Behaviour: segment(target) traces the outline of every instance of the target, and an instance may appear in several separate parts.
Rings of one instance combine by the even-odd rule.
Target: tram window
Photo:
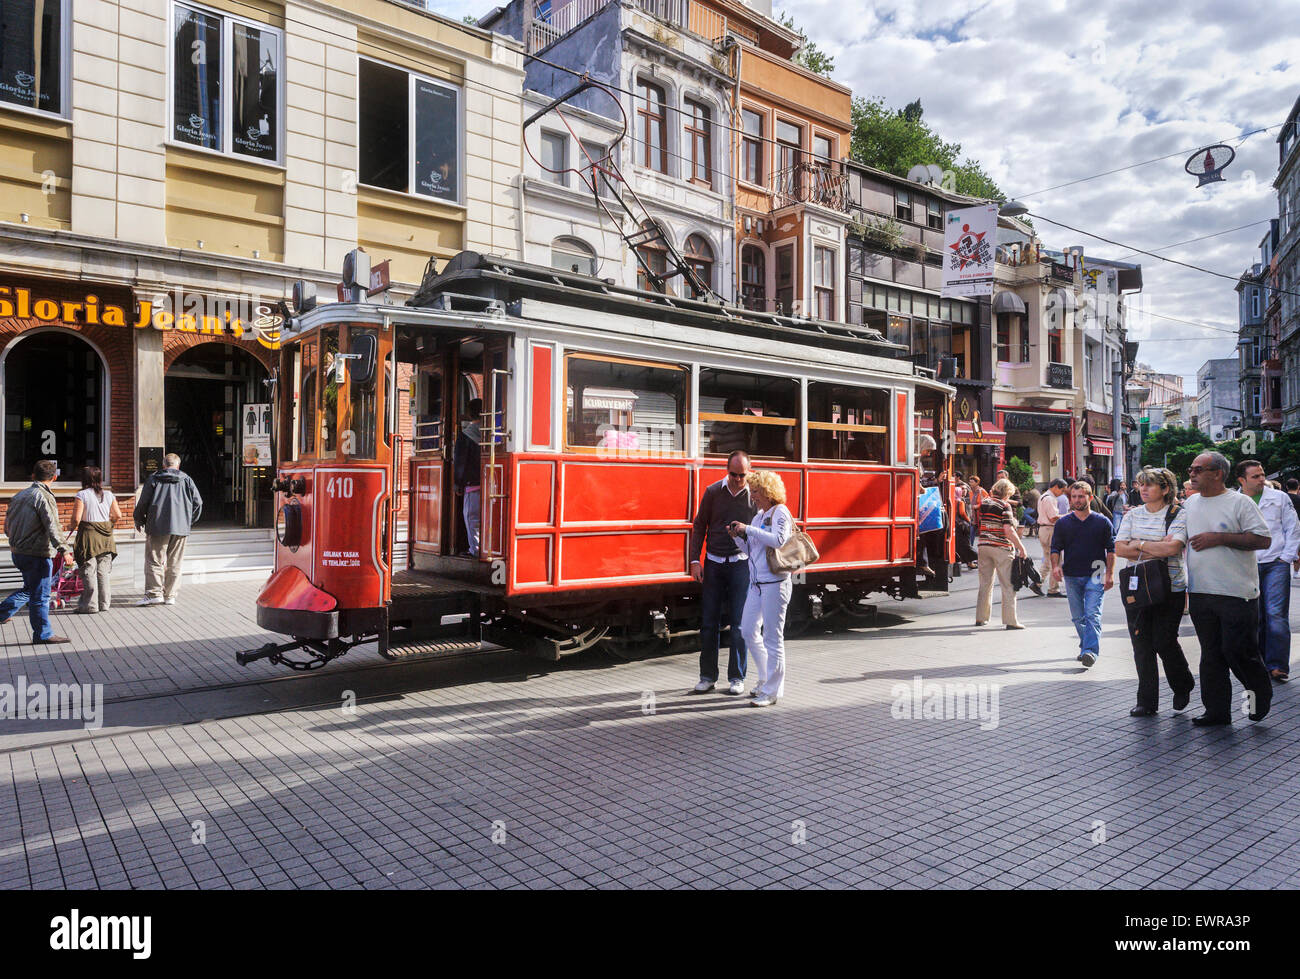
[[[566,357],[566,388],[567,410],[566,447],[581,451],[594,449],[621,454],[682,454],[685,450],[685,417],[689,402],[689,372],[682,367],[641,361],[571,354]]]
[[[378,346],[377,330],[350,329],[348,337],[349,353],[361,354],[361,359],[348,361],[350,410],[348,420],[352,443],[344,442],[344,450],[352,459],[375,459],[378,402],[375,380],[376,354]]]
[[[726,455],[738,448],[753,456],[793,461],[797,458],[797,420],[799,416],[799,382],[791,378],[707,368],[701,368],[699,384],[699,418],[701,451],[706,454]]]
[[[317,397],[316,342],[310,342],[303,344],[301,362],[303,371],[299,409],[300,445],[300,456],[313,456],[316,448],[316,415]]]
[[[333,456],[337,450],[339,403],[339,386],[334,358],[339,352],[339,327],[328,327],[321,330],[319,370],[321,378],[320,417],[321,457]]]
[[[881,463],[887,458],[889,427],[889,395],[886,391],[848,385],[810,382],[808,386],[808,434],[809,458],[817,460]]]

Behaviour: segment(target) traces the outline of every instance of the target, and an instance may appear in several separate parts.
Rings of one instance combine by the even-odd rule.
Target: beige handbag
[[[768,547],[767,552],[768,569],[774,574],[784,574],[801,571],[805,567],[814,563],[819,559],[819,553],[808,534],[796,528],[789,539],[778,548]]]

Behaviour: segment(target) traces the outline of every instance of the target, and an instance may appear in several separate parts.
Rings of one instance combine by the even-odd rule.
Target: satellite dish
[[[939,166],[935,164],[928,165],[929,183],[934,184],[942,184],[944,170]]]
[[[1198,187],[1208,183],[1223,180],[1221,173],[1235,158],[1235,150],[1224,144],[1215,144],[1196,151],[1186,160],[1185,169],[1189,174],[1198,176]]]
[[[915,183],[924,184],[928,183],[930,179],[930,172],[928,167],[923,164],[918,164],[910,168],[907,174],[907,179]]]

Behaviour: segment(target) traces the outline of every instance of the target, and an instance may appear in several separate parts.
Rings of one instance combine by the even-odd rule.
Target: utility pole
[[[1126,480],[1126,448],[1122,420],[1124,401],[1124,378],[1123,361],[1122,357],[1115,360],[1112,371],[1112,407],[1114,440],[1113,444],[1114,462],[1113,478]]]

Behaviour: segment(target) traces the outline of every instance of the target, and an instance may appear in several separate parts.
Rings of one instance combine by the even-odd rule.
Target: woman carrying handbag
[[[1186,583],[1182,556],[1187,538],[1186,515],[1176,501],[1177,485],[1175,475],[1165,468],[1146,468],[1134,480],[1144,504],[1124,513],[1115,544],[1116,555],[1131,562],[1120,574],[1120,585],[1138,676],[1137,704],[1129,713],[1135,717],[1153,716],[1158,712],[1159,694],[1157,658],[1163,663],[1166,679],[1173,692],[1173,709],[1179,712],[1188,706],[1195,682],[1177,637],[1185,605]]]
[[[751,707],[772,707],[784,694],[785,656],[783,635],[785,618],[792,593],[791,572],[773,570],[768,549],[780,550],[796,532],[794,519],[785,504],[786,492],[781,478],[773,471],[754,471],[747,478],[751,497],[757,511],[749,526],[733,520],[727,531],[748,551],[750,579],[741,626],[747,650],[755,665],[758,683],[751,694]]]

